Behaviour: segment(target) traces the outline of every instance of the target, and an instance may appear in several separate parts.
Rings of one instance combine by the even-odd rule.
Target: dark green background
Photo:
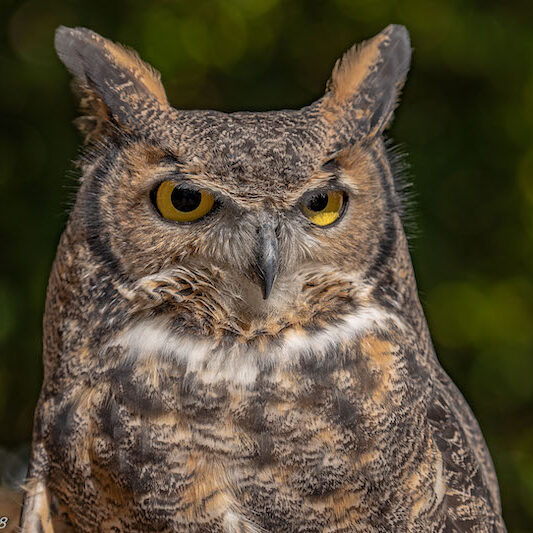
[[[408,150],[416,201],[412,211],[416,227],[410,238],[420,292],[442,364],[462,390],[479,419],[495,461],[502,490],[505,519],[512,533],[533,531],[533,5],[531,1],[449,0],[338,0],[326,2],[265,0],[159,1],[2,1],[0,9],[0,103],[2,126],[0,139],[1,259],[0,298],[0,447],[13,450],[30,440],[32,416],[41,380],[41,324],[46,282],[56,246],[77,182],[70,160],[76,156],[79,139],[70,122],[75,118],[75,105],[69,89],[69,76],[53,52],[53,31],[58,24],[86,26],[133,47],[160,70],[171,101],[176,107],[261,110],[304,106],[321,95],[335,59],[354,42],[370,37],[391,22],[405,24],[411,32],[414,54],[412,70],[390,135]]]

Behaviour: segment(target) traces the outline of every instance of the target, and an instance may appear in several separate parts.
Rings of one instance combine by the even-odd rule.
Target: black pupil
[[[310,210],[315,211],[321,211],[327,206],[328,200],[328,195],[325,193],[321,193],[314,196],[308,201],[307,206]]]
[[[201,192],[193,189],[175,188],[172,192],[171,197],[171,201],[174,207],[178,210],[184,212],[188,212],[192,211],[197,208],[200,204],[201,200]]]

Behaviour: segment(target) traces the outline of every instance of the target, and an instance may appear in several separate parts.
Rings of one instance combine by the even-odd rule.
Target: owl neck
[[[397,315],[421,336],[429,337],[427,322],[419,299],[415,276],[407,240],[399,214],[394,214],[394,229],[391,233],[387,252],[381,262],[372,272],[369,283],[373,288],[371,292],[371,299],[380,306]]]

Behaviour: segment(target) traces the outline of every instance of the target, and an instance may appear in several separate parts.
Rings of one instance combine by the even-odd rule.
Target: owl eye
[[[178,187],[177,182],[168,180],[161,183],[155,192],[155,204],[160,214],[166,219],[178,222],[190,222],[195,221],[206,215],[213,208],[214,202],[214,196],[206,190],[189,187]]]
[[[307,198],[301,205],[301,209],[304,215],[313,223],[320,226],[326,226],[331,224],[338,219],[342,212],[346,201],[345,194],[341,191],[327,191],[317,193]]]

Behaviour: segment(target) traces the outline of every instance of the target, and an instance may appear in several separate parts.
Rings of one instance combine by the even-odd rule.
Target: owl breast
[[[335,344],[324,342],[320,353],[311,351],[308,344],[326,336],[326,331],[302,333],[297,341],[290,335],[291,354],[282,340],[267,346],[262,353],[225,348],[228,360],[248,357],[245,384],[242,375],[226,373],[222,379],[214,380],[215,368],[202,358],[203,343],[187,358],[172,357],[171,339],[147,341],[153,331],[149,325],[141,345],[133,334],[106,348],[101,355],[100,370],[92,385],[73,390],[58,404],[52,434],[60,433],[63,446],[56,447],[61,468],[56,473],[55,484],[66,500],[84,502],[73,521],[80,526],[97,523],[130,531],[323,531],[328,527],[335,532],[361,524],[375,524],[376,531],[395,530],[400,524],[440,505],[443,488],[436,485],[443,465],[437,448],[433,445],[424,416],[428,392],[427,377],[421,369],[408,368],[408,353],[391,339],[391,332],[361,330],[361,335]],[[261,364],[260,355],[267,361],[282,354],[289,359],[285,365]],[[405,516],[406,500],[420,501],[412,517]],[[176,345],[195,350],[190,339],[176,339]],[[85,492],[81,499],[78,493],[81,486]]]

